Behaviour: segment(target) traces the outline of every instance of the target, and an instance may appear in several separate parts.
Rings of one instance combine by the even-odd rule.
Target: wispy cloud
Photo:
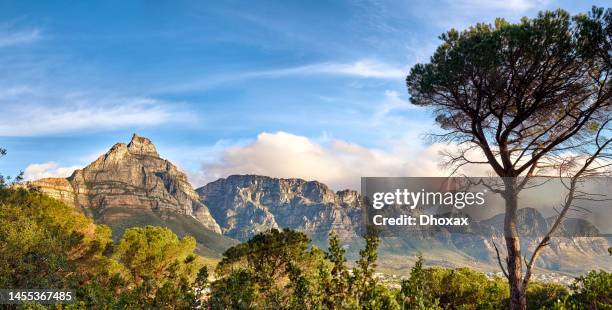
[[[264,71],[252,73],[256,76],[271,76],[294,75],[318,75],[322,74],[331,75],[341,75],[358,77],[363,78],[392,79],[400,79],[405,77],[407,73],[407,69],[388,64],[374,59],[364,59],[351,63],[345,63],[327,62],[276,70]]]
[[[42,37],[41,32],[38,28],[34,28],[34,29],[18,31],[4,30],[0,30],[0,48],[18,45],[32,43],[41,39]]]
[[[524,16],[532,16],[539,11],[557,7],[552,7],[554,0],[445,0],[441,3],[433,1],[423,2],[415,16],[432,27],[436,28],[441,32],[454,28],[460,30],[465,29],[479,22],[493,23],[496,17],[502,17],[508,20],[515,22]]]
[[[158,89],[156,93],[170,93],[195,90],[205,90],[217,87],[222,85],[259,78],[274,78],[292,76],[311,77],[332,76],[351,77],[365,79],[400,80],[404,79],[408,72],[408,66],[399,66],[390,64],[376,59],[365,58],[350,62],[322,62],[303,65],[299,66],[240,72],[235,72],[213,76],[208,76],[204,79],[192,81],[187,83],[181,83]]]
[[[76,98],[66,98],[59,104],[43,104],[23,102],[17,103],[3,103],[0,107],[0,114],[9,116],[0,125],[0,136],[38,136],[86,130],[98,130],[124,128],[132,126],[150,126],[173,122],[188,123],[194,121],[194,116],[185,111],[179,109],[170,103],[149,98],[129,97],[87,99],[77,95]]]
[[[379,124],[392,114],[394,112],[398,112],[416,109],[420,108],[412,104],[406,99],[401,98],[399,92],[392,90],[386,90],[384,94],[384,98],[385,98],[381,104],[377,106],[377,111],[373,114],[373,118],[376,124]]]

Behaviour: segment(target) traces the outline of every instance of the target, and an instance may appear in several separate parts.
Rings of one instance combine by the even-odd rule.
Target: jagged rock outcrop
[[[233,175],[226,178],[212,182],[196,190],[200,196],[201,202],[208,206],[212,215],[220,226],[225,235],[244,241],[258,233],[273,228],[290,228],[302,231],[316,241],[326,240],[328,234],[332,231],[336,232],[342,240],[351,240],[358,236],[362,225],[360,201],[359,194],[355,191],[346,190],[337,192],[332,191],[326,185],[316,181],[307,181],[300,179],[282,179],[252,175]]]
[[[134,134],[129,144],[117,143],[106,153],[101,156],[85,168],[76,170],[71,176],[66,179],[53,178],[34,181],[29,184],[52,196],[60,199],[96,216],[104,217],[107,210],[114,208],[122,208],[170,212],[193,216],[207,228],[220,234],[220,228],[210,214],[207,207],[200,202],[198,196],[189,183],[185,174],[169,161],[161,158],[152,142],[148,139]]]

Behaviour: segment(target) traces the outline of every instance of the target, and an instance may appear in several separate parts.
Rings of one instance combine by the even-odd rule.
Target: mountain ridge
[[[308,181],[296,178],[277,178],[255,175],[231,175],[226,178],[222,178],[205,185],[195,190],[204,204],[210,204],[215,206],[210,212],[220,225],[224,233],[239,240],[245,241],[259,232],[273,228],[290,228],[304,231],[316,239],[326,239],[329,233],[333,230],[343,239],[350,240],[358,237],[358,233],[354,231],[354,225],[360,224],[360,208],[359,195],[356,191],[344,190],[335,192],[326,185],[317,181]]]
[[[200,202],[199,197],[189,182],[186,175],[169,161],[160,157],[154,144],[147,138],[134,134],[129,143],[116,143],[110,149],[84,168],[75,170],[68,178],[48,178],[27,182],[26,186],[36,188],[48,195],[67,203],[99,222],[118,228],[117,234],[130,226],[124,223],[133,223],[135,227],[147,224],[137,217],[145,217],[158,224],[165,224],[179,227],[180,223],[201,231],[192,231],[191,234],[201,235],[203,240],[210,233],[221,235],[220,227],[212,217],[206,206]],[[223,236],[219,242],[229,245],[236,243]],[[195,219],[202,228],[192,225],[190,218]],[[214,246],[214,252],[222,252],[223,248]]]
[[[246,241],[258,233],[273,228],[290,228],[305,232],[319,247],[326,247],[329,234],[334,231],[353,254],[361,241],[364,226],[362,198],[357,191],[347,189],[335,191],[323,183],[296,178],[278,178],[251,174],[230,176],[216,180],[196,189],[192,187],[185,174],[169,161],[161,158],[154,144],[148,139],[134,134],[129,143],[117,143],[85,168],[75,170],[68,178],[47,178],[28,182],[28,186],[39,188],[44,193],[74,206],[78,210],[111,227],[119,234],[128,227],[152,224],[171,227],[179,235],[194,235],[207,253],[217,257],[228,247],[239,241]],[[447,256],[451,266],[456,257],[466,262],[477,261],[495,265],[495,250],[493,244],[503,245],[503,234],[500,226],[503,221],[503,213],[478,222],[468,234],[460,230],[444,229],[416,233],[410,230],[400,238],[383,238],[381,246],[383,260],[386,252],[405,257],[420,251],[437,251],[440,261]],[[612,266],[612,261],[606,256],[609,239],[600,237],[597,228],[587,221],[579,219],[568,219],[549,246],[542,253],[539,267],[555,270],[579,270],[584,260],[595,257],[599,265]],[[519,210],[519,229],[523,237],[522,248],[525,253],[531,252],[552,221],[535,209],[524,208]],[[564,254],[571,259],[563,261]],[[582,233],[584,238],[575,238]]]

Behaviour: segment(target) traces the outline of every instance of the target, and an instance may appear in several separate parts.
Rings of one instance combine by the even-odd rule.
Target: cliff
[[[196,190],[200,197],[202,203],[208,206],[212,215],[220,226],[224,234],[242,241],[247,240],[259,232],[274,228],[291,228],[304,232],[316,241],[327,239],[328,234],[332,231],[336,232],[342,240],[351,240],[357,237],[361,230],[361,208],[358,192],[348,190],[336,192],[329,189],[326,185],[316,181],[307,181],[300,179],[281,179],[262,176],[248,175],[233,175],[226,178],[212,182]]]
[[[75,170],[73,174],[66,179],[51,178],[29,182],[29,186],[35,187],[47,194],[77,207],[103,222],[112,220],[116,213],[108,210],[116,209],[145,210],[163,213],[176,213],[194,217],[206,228],[217,233],[221,233],[220,228],[210,214],[207,207],[200,202],[198,196],[189,183],[185,174],[169,161],[161,158],[152,142],[148,139],[134,134],[129,144],[117,143],[110,150],[82,169]]]

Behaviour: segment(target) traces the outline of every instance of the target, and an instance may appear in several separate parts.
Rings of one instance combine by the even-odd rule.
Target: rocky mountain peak
[[[30,182],[35,186],[48,193],[74,205],[90,214],[95,214],[104,220],[108,210],[138,210],[176,213],[195,217],[199,221],[207,228],[220,234],[220,228],[210,214],[207,207],[199,201],[199,197],[187,180],[187,176],[169,161],[161,158],[151,140],[134,134],[129,144],[117,143],[106,153],[87,166],[82,169],[75,170],[73,174],[63,182],[56,181],[52,182],[46,179]]]
[[[272,228],[291,228],[303,231],[316,241],[326,239],[330,231],[335,231],[342,239],[352,239],[357,236],[361,222],[361,213],[359,196],[357,192],[347,190],[336,193],[324,184],[317,181],[308,181],[297,178],[276,178],[254,175],[232,175],[225,178],[217,180],[197,189],[201,202],[209,207],[212,215],[220,226],[224,234],[240,240],[247,240],[259,232]]]
[[[130,142],[127,146],[127,149],[130,153],[140,155],[146,155],[150,156],[159,157],[159,155],[154,145],[149,138],[141,137],[134,133]]]

